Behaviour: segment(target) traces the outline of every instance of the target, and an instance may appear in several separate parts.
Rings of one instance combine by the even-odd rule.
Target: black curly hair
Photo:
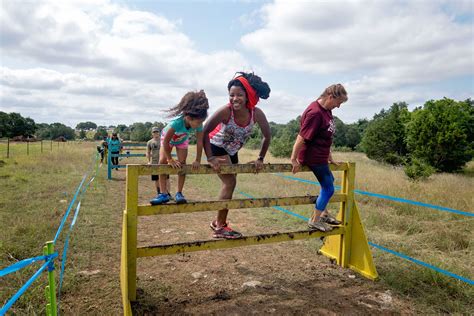
[[[271,90],[268,84],[265,82],[258,76],[253,73],[237,72],[234,78],[228,84],[228,92],[232,86],[238,86],[242,88],[246,93],[248,99],[248,95],[242,83],[235,78],[242,76],[246,79],[256,92],[259,98],[266,99],[269,97]]]
[[[174,117],[182,115],[187,116],[194,118],[201,119],[205,119],[207,116],[207,111],[209,107],[208,100],[204,91],[200,90],[199,92],[192,91],[188,92],[184,95],[179,103],[175,106],[166,111],[170,113],[168,117]]]

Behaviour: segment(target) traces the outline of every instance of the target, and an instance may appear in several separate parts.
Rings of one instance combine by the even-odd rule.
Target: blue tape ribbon
[[[39,256],[22,260],[1,270],[0,271],[0,277],[2,277],[26,267],[36,262],[41,261],[48,260],[51,258],[55,258],[59,255],[56,253],[51,254],[53,255],[47,255]]]
[[[392,250],[376,244],[371,242],[368,242],[368,244],[376,248],[392,254],[412,262],[431,269],[446,275],[457,279],[465,282],[469,284],[474,285],[474,281],[464,277],[458,275],[453,273],[446,270],[441,269],[437,267],[414,258],[410,257],[406,255]]]
[[[5,315],[6,313],[11,307],[24,293],[31,285],[40,275],[50,264],[54,259],[53,254],[48,261],[43,264],[39,270],[18,290],[2,308],[0,311],[0,315]],[[55,253],[56,255],[57,257],[57,253]]]
[[[86,178],[87,174],[85,175],[84,175],[80,184],[77,189],[73,198],[69,205],[67,210],[61,222],[57,232],[56,233],[53,243],[55,244],[57,240],[68,217],[73,205],[75,202],[83,184]]]
[[[375,197],[394,201],[404,203],[430,208],[438,210],[457,214],[467,216],[474,217],[474,213],[471,213],[462,211],[440,206],[401,198],[385,195],[364,191],[358,190],[354,190],[355,193],[363,195],[371,196]],[[279,174],[274,174],[274,175],[285,178],[301,182],[317,185],[319,185],[319,182],[308,180],[290,176]],[[340,186],[335,186],[335,187],[340,189]]]
[[[439,268],[417,259],[412,258],[408,256],[389,249],[371,242],[368,242],[368,244],[381,250],[385,251],[402,258],[431,269],[436,271],[442,274],[449,276],[467,283],[473,285],[474,281],[445,270]],[[280,207],[271,207],[284,212],[291,215],[296,216],[305,220],[309,219],[305,217],[287,210]],[[243,192],[239,192],[239,194],[246,196],[254,200],[254,197],[250,195]]]

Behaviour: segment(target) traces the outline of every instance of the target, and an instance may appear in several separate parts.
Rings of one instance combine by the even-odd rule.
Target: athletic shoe
[[[176,205],[177,204],[182,204],[187,203],[187,202],[182,193],[181,192],[177,192],[175,196]]]
[[[241,238],[242,236],[242,234],[234,230],[227,226],[226,226],[215,230],[213,236],[215,238],[234,239]]]
[[[318,230],[324,232],[328,232],[332,230],[334,228],[321,220],[321,217],[319,220],[314,222],[310,219],[308,222],[308,227],[312,230]]]
[[[169,202],[168,194],[160,193],[157,197],[151,200],[150,199],[150,204],[153,205],[159,205],[164,204],[168,202]]]
[[[215,220],[210,223],[210,227],[213,231],[217,230],[217,220]],[[227,227],[228,226],[228,222],[226,222],[223,226],[223,227]]]
[[[338,220],[331,215],[330,214],[326,214],[328,215],[321,217],[321,221],[326,223],[330,225],[340,225],[341,223],[342,222]]]

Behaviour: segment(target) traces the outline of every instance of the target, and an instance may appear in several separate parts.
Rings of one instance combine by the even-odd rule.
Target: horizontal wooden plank
[[[176,169],[166,164],[127,164],[128,168],[137,168],[139,175],[177,174],[214,174],[218,172],[215,172],[210,165],[206,164],[199,166],[196,170],[192,169],[192,165],[185,165],[180,169]],[[225,165],[221,166],[220,174],[250,173],[256,173],[255,165],[251,164],[237,164],[235,165]],[[271,164],[269,163],[264,165],[260,173],[268,173],[291,172],[292,168],[292,164]],[[348,163],[343,163],[339,165],[329,164],[331,171],[343,171],[348,169]],[[307,166],[303,166],[300,171],[311,171]]]
[[[314,204],[316,196],[297,196],[295,197],[269,198],[243,199],[222,200],[212,201],[206,201],[192,202],[184,204],[178,204],[172,203],[154,206],[150,205],[138,205],[138,216],[160,215],[164,214],[183,213],[214,211],[225,208],[230,209],[260,208],[265,207],[283,206],[294,205]],[[344,202],[347,198],[346,194],[337,193],[332,196],[330,202]]]
[[[137,248],[137,257],[143,257],[167,255],[198,251],[230,248],[253,245],[266,244],[271,243],[322,237],[332,235],[340,235],[344,233],[344,227],[338,227],[329,232],[324,232],[313,230],[309,230],[290,232],[263,234],[252,236],[247,236],[237,239],[216,239],[181,243],[160,245],[145,247],[141,247]]]

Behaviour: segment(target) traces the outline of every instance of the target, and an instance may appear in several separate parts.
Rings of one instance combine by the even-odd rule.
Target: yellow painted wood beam
[[[246,236],[236,239],[219,239],[188,242],[165,245],[160,245],[145,247],[141,247],[137,249],[137,257],[143,257],[167,255],[198,251],[231,248],[244,246],[255,245],[279,242],[315,238],[332,235],[339,235],[344,233],[344,227],[338,227],[329,232],[324,232],[313,230],[307,230],[291,232],[263,234],[252,236]]]
[[[127,168],[132,169],[137,169],[139,175],[148,175],[171,174],[215,174],[215,172],[210,165],[205,164],[200,166],[195,170],[193,170],[191,165],[185,165],[180,169],[176,169],[168,165],[161,165],[157,164],[153,165],[143,164],[127,164]],[[252,173],[255,173],[255,166],[252,164],[239,164],[235,165],[225,165],[221,166],[220,174]],[[291,172],[292,168],[292,164],[264,164],[263,168],[258,172],[263,173],[268,173]],[[340,165],[330,165],[330,169],[333,171],[343,171],[348,169],[348,163],[343,163]],[[307,167],[302,165],[301,171],[312,171]]]
[[[226,208],[231,209],[261,208],[265,207],[284,206],[295,205],[314,204],[316,196],[297,196],[295,197],[271,198],[241,199],[225,200],[212,201],[192,202],[184,204],[168,204],[152,206],[150,205],[142,205],[138,206],[138,216],[163,215],[163,214],[184,213],[214,211]],[[340,194],[334,194],[330,201],[332,203],[346,201],[347,195],[338,193]]]

